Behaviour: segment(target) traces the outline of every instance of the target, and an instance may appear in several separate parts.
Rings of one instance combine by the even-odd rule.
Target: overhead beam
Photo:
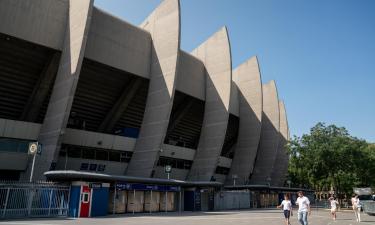
[[[131,78],[131,80],[126,86],[123,91],[121,95],[111,109],[107,114],[105,118],[100,125],[98,129],[99,132],[111,132],[114,128],[116,124],[121,118],[123,114],[126,110],[142,84],[142,79],[136,78]]]
[[[60,56],[59,52],[53,53],[53,55],[45,66],[37,82],[34,86],[34,88],[25,106],[22,114],[20,118],[21,121],[25,121],[34,122],[37,120],[40,110],[48,94],[49,90],[53,84],[58,68]]]

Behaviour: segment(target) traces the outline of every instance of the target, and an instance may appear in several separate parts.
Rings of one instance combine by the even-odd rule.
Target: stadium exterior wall
[[[79,169],[80,163],[88,161],[82,158],[72,158],[67,152],[63,157],[60,150],[63,145],[76,146],[88,149],[99,149],[130,154],[129,161],[121,162],[101,161],[97,159],[91,161],[106,165],[106,173],[110,174],[143,177],[165,177],[162,166],[157,163],[161,157],[182,162],[184,168],[174,168],[171,177],[177,179],[185,179],[193,181],[210,181],[214,180],[230,184],[233,176],[237,177],[238,184],[252,183],[263,184],[270,180],[273,185],[282,185],[285,178],[288,159],[284,149],[289,137],[285,106],[278,98],[276,86],[273,81],[262,86],[258,58],[252,57],[232,72],[232,58],[228,30],[224,27],[214,34],[192,52],[188,53],[180,49],[181,18],[179,0],[164,0],[147,18],[140,26],[133,25],[95,7],[92,0],[75,1],[71,0],[49,1],[44,0],[26,1],[2,0],[0,4],[0,44],[14,39],[21,44],[15,48],[22,49],[25,44],[47,49],[58,54],[57,72],[50,86],[44,87],[44,91],[50,88],[50,97],[45,105],[46,112],[41,122],[12,118],[0,116],[0,139],[28,141],[37,141],[43,145],[42,154],[37,156],[34,179],[45,179],[43,172],[55,169]],[[99,130],[85,130],[85,128],[72,128],[67,125],[71,115],[77,87],[80,82],[91,82],[80,79],[81,68],[85,60],[89,60],[103,67],[107,67],[130,74],[148,85],[147,93],[138,136],[127,137]],[[197,149],[163,143],[175,101],[175,91],[181,92],[192,98],[204,102],[204,111]],[[27,180],[30,174],[31,161],[26,152],[10,152],[0,147],[1,160],[0,178],[2,171],[16,170],[21,172],[20,179]],[[238,138],[234,146],[234,159],[220,156],[225,141],[230,113],[239,118]],[[0,81],[14,83],[19,86],[17,73],[8,72],[7,66],[17,67],[17,62],[3,54],[0,58]],[[16,88],[9,94],[9,90],[0,85],[0,99],[18,98]],[[230,172],[220,174],[216,171],[219,167]],[[4,162],[19,159],[16,165]],[[0,103],[0,110],[7,107]],[[283,163],[276,165],[275,161]],[[82,109],[87,106],[79,105]],[[94,85],[101,85],[100,81]]]

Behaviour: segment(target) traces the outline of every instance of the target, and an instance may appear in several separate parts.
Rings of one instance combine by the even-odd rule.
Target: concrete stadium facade
[[[225,26],[189,54],[180,49],[181,21],[179,0],[164,0],[140,26],[133,25],[95,7],[92,0],[75,1],[71,0],[52,1],[46,0],[20,1],[4,0],[0,3],[0,178],[27,180],[31,171],[31,159],[27,152],[28,142],[37,141],[42,144],[42,153],[36,157],[34,179],[45,179],[43,173],[50,170],[74,170],[140,177],[167,178],[164,168],[167,164],[172,166],[171,179],[198,181],[216,181],[228,184],[271,184],[282,186],[286,178],[288,156],[284,150],[289,136],[289,132],[284,103],[279,100],[275,81],[262,85],[258,59],[254,56],[233,70],[229,34]]]

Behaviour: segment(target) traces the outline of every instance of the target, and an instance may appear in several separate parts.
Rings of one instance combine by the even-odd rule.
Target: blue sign
[[[81,163],[80,170],[88,170],[89,166],[89,164],[87,163]]]
[[[116,136],[117,135],[133,138],[138,138],[139,136],[140,129],[139,128],[123,127],[125,128],[121,128],[115,131]]]
[[[168,192],[169,191],[176,191],[176,192],[180,191],[180,187],[178,186],[166,186]]]
[[[146,190],[153,191],[165,191],[174,192],[178,192],[182,189],[178,186],[168,186],[162,185],[144,184],[126,183],[118,183],[117,182],[116,187],[118,190],[139,190],[148,191]]]
[[[96,171],[97,169],[97,164],[90,164],[89,166],[89,170],[92,171]]]
[[[102,188],[102,183],[90,183],[89,186],[91,188]]]
[[[83,171],[87,170],[94,171],[98,171],[100,172],[105,171],[106,165],[104,164],[93,164],[85,163],[81,163],[80,170],[84,170]]]
[[[98,164],[98,168],[97,171],[104,171],[106,166],[107,165],[102,164]]]

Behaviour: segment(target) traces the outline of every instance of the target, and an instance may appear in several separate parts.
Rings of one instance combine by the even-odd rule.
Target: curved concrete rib
[[[288,130],[288,125],[285,106],[283,101],[279,101],[280,115],[280,125],[279,140],[278,151],[275,162],[273,168],[273,172],[271,177],[271,181],[272,185],[277,186],[283,186],[287,175],[288,167],[289,156],[286,150],[286,145],[289,139]]]
[[[236,183],[240,185],[246,183],[254,166],[254,163],[258,148],[261,131],[261,126],[263,103],[261,76],[257,57],[252,57],[233,71],[233,79],[238,88],[239,108],[239,114],[240,120],[238,137],[233,159],[229,175],[227,177],[226,183],[231,184],[233,175],[237,176]]]
[[[235,82],[234,71],[232,71],[232,76],[233,74],[231,85],[231,94],[229,108],[229,113],[235,116],[239,117],[239,93],[240,95],[237,84]]]
[[[126,174],[131,176],[150,177],[158,159],[159,153],[167,128],[172,107],[174,94],[180,44],[180,9],[179,0],[165,0],[158,6],[146,20],[142,23],[141,27],[150,32],[153,42],[151,57],[150,76],[150,83],[145,111],[139,137],[137,140],[133,155],[126,172]]]
[[[55,80],[44,121],[41,128],[38,140],[43,146],[43,151],[40,157],[36,157],[36,165],[34,172],[34,180],[45,179],[43,173],[49,170],[53,170],[56,165],[62,139],[64,135],[76,89],[79,78],[87,40],[87,35],[89,31],[93,6],[93,0],[86,0],[78,1],[70,0],[64,42],[58,70]],[[31,164],[23,175],[21,179],[28,179],[31,172]]]
[[[179,60],[179,64],[177,81],[176,90],[180,91],[184,93],[204,101],[205,99],[205,68],[203,62],[190,54],[180,50]]]
[[[204,117],[199,143],[188,179],[198,181],[209,181],[214,174],[224,142],[229,116],[229,107],[231,87],[231,56],[230,45],[227,30],[225,26],[191,53],[198,58],[204,63],[206,70],[206,97]]]
[[[260,142],[257,154],[256,159],[254,170],[251,176],[250,182],[253,184],[266,184],[272,182],[271,178],[273,166],[275,161],[278,148],[280,120],[279,115],[279,104],[277,90],[276,85],[274,81],[270,81],[269,83],[263,85],[262,92],[263,90],[263,111],[262,118],[261,135]]]

